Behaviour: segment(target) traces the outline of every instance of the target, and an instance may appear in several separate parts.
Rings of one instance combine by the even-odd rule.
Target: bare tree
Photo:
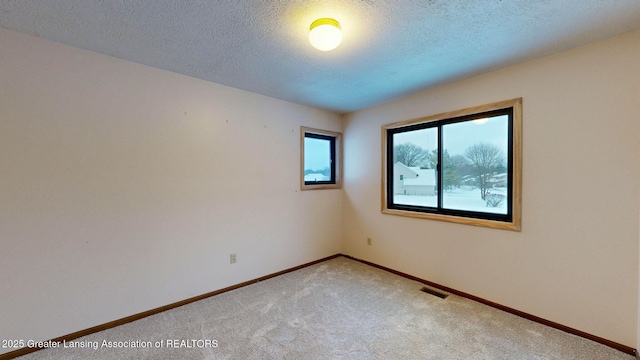
[[[405,143],[394,146],[394,158],[394,162],[400,162],[409,167],[422,166],[428,159],[429,154],[428,151],[412,143]]]
[[[468,160],[465,156],[458,154],[450,157],[450,161],[452,165],[453,166],[457,169],[462,169],[465,167],[470,165]]]
[[[496,169],[505,163],[505,158],[504,153],[500,148],[495,145],[487,143],[479,143],[473,145],[466,149],[465,155],[472,165],[476,179],[476,186],[481,190],[481,197],[484,201],[491,185],[491,179],[493,176]]]

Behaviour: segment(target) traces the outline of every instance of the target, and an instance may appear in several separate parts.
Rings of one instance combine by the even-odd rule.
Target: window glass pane
[[[438,146],[437,128],[427,128],[418,130],[409,131],[393,134],[393,185],[393,204],[429,207],[437,207],[436,171],[437,163],[437,150]]]
[[[450,209],[493,213],[500,214],[507,214],[508,194],[508,130],[508,115],[500,115],[491,117],[449,124],[442,127],[443,163],[443,208]]]
[[[309,137],[305,137],[304,142],[304,182],[331,181],[331,148],[332,142],[329,140]]]

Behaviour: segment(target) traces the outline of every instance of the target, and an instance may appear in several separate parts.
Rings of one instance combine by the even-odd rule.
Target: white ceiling
[[[455,81],[627,32],[640,29],[640,0],[311,0],[206,0],[195,1],[173,0],[30,0],[18,1],[0,0],[0,26],[81,48],[297,103],[344,113],[364,108],[428,88]],[[311,47],[307,39],[309,23],[320,17],[332,17],[341,22],[344,40],[340,47],[331,52],[321,52]]]

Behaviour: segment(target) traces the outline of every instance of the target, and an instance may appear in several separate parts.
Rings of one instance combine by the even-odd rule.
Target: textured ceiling
[[[422,90],[634,30],[640,29],[640,0],[385,0],[229,0],[225,1],[139,0],[32,0],[18,1],[0,0],[0,26],[81,48],[293,102],[344,113],[367,107]],[[311,47],[307,38],[309,24],[318,17],[333,17],[342,23],[344,39],[340,47],[331,52],[321,52]]]

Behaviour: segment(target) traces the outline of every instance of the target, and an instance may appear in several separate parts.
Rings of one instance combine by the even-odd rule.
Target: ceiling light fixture
[[[342,42],[342,36],[340,24],[336,20],[329,18],[321,18],[313,22],[310,27],[309,40],[313,47],[322,51],[329,51],[334,49]]]

